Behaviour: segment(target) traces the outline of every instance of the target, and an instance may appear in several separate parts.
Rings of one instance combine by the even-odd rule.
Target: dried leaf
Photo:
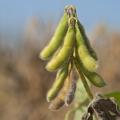
[[[102,120],[120,120],[120,109],[119,111],[118,106],[116,102],[111,98],[106,98],[100,95],[97,95],[95,99],[93,99],[93,101],[89,104],[88,109],[86,114],[84,115],[82,120],[93,120],[93,113],[96,113],[98,117]]]

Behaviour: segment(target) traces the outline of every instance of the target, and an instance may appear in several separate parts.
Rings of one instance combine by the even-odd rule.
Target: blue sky
[[[5,29],[3,30],[12,29],[18,29],[23,26],[23,28],[25,24],[31,17],[32,16],[36,16],[41,18],[46,21],[52,17],[53,20],[58,21],[59,18],[63,11],[65,5],[67,5],[72,4],[76,6],[78,13],[79,18],[87,29],[91,30],[96,24],[101,22],[104,23],[104,22],[113,27],[117,27],[120,28],[120,0],[77,0],[0,0],[0,29]]]

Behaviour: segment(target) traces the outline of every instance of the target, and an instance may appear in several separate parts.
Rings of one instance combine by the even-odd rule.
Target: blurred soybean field
[[[53,18],[54,11],[50,10],[53,14],[49,15],[49,13],[45,12],[50,16],[46,19],[45,19],[43,14],[33,13],[29,16],[24,24],[20,23],[20,19],[17,27],[17,22],[13,24],[15,22],[4,17],[4,14],[10,16],[9,12],[5,13],[4,11],[0,11],[0,42],[0,120],[60,120],[64,118],[65,112],[68,108],[62,109],[57,112],[51,112],[48,108],[48,104],[46,100],[46,93],[52,84],[54,79],[55,75],[54,73],[50,73],[45,70],[45,62],[44,62],[38,58],[39,53],[41,49],[45,46],[50,39],[53,34],[58,21],[60,16],[62,12],[55,12],[55,15]],[[84,24],[92,45],[95,49],[98,55],[99,59],[99,63],[98,72],[106,81],[108,85],[104,88],[100,89],[92,86],[92,91],[95,92],[97,91],[100,92],[120,91],[120,31],[120,23],[117,24],[117,28],[112,25],[108,23],[103,23],[102,19],[97,21],[93,24],[87,23],[87,19],[84,23],[84,16],[81,10],[81,18]],[[62,7],[64,8],[64,4],[67,4],[67,2],[62,1],[61,6],[57,9],[63,10]],[[6,9],[7,9],[9,2],[6,2]],[[34,9],[35,5],[33,5],[30,9]],[[78,5],[76,9],[81,9]],[[26,7],[26,11],[31,12]],[[108,13],[110,15],[115,13]],[[96,13],[97,17],[100,15]],[[84,2],[81,3],[85,6]],[[78,0],[77,1],[75,4],[77,4]],[[0,1],[2,4],[2,0]],[[41,10],[42,8],[38,9]],[[87,16],[90,17],[90,15]]]

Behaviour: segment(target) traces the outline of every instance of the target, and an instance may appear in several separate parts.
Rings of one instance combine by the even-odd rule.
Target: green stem
[[[73,115],[73,117],[76,111],[76,109],[72,108],[74,109],[69,110],[65,115],[65,119],[63,120],[69,120],[70,116]]]
[[[63,120],[69,120],[69,118],[74,117],[75,112],[81,107],[85,105],[87,102],[88,104],[88,99],[86,99],[86,100],[81,103],[81,102],[76,103],[73,108],[68,111],[65,116],[65,119]]]
[[[88,95],[90,100],[94,99],[93,98],[93,95],[90,89],[88,84],[84,75],[80,69],[80,67],[78,61],[74,58],[75,65],[80,76],[83,84]]]
[[[75,58],[74,59],[77,70],[78,71],[81,78],[83,84],[88,95],[90,100],[94,99],[93,98],[93,95],[88,84],[84,75],[81,71],[80,68],[79,64]],[[98,120],[98,117],[95,112],[95,116],[96,120]]]

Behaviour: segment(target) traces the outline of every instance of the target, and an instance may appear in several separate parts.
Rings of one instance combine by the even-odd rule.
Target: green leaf
[[[74,119],[75,120],[82,120],[83,115],[87,112],[87,106],[83,106],[85,107],[81,107],[81,109],[79,109],[75,112]],[[95,116],[93,116],[93,120],[96,120]]]
[[[75,100],[81,102],[81,103],[85,101],[87,98],[88,100],[88,95],[85,88],[84,87],[84,86],[81,79],[78,79],[77,83],[77,87],[75,95]],[[90,86],[90,82],[87,81],[89,86]]]
[[[106,93],[105,96],[108,97],[114,97],[119,107],[120,107],[120,92],[118,91],[114,91],[116,92]]]
[[[87,107],[81,107],[81,109],[78,109],[75,113],[74,120],[81,120],[83,115],[84,115],[87,110]]]

